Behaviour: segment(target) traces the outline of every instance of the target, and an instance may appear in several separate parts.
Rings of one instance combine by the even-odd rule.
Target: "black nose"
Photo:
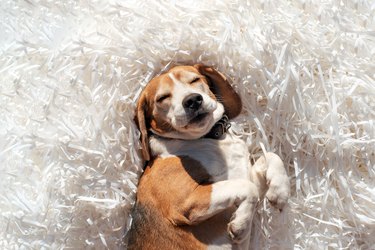
[[[194,111],[198,110],[201,106],[203,101],[203,97],[199,94],[191,94],[184,98],[182,105],[183,104],[184,109],[190,109],[188,110]]]

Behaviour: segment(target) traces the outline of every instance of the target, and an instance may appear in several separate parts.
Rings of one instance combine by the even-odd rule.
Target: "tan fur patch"
[[[130,236],[129,244],[136,250],[139,245],[146,246],[158,245],[158,249],[205,249],[206,245],[198,240],[193,234],[194,227],[188,226],[195,223],[189,219],[193,218],[195,213],[199,213],[208,209],[210,203],[211,187],[203,184],[210,178],[202,166],[194,159],[187,157],[171,157],[166,159],[157,158],[147,166],[139,184],[136,208],[142,213],[143,218],[133,224],[136,228],[131,230],[133,235]],[[183,242],[184,246],[176,246],[176,248],[171,248],[171,244],[178,244],[178,242]],[[150,225],[157,227],[153,230],[149,230]],[[142,241],[137,241],[136,237],[142,237]]]

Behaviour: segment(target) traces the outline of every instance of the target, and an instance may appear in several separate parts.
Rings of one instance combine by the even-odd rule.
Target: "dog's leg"
[[[249,172],[250,176],[250,180],[253,181],[259,190],[261,199],[265,195],[272,205],[273,205],[281,210],[285,205],[289,197],[290,193],[290,185],[288,177],[282,161],[279,156],[273,153],[269,152],[263,156],[258,159],[252,167],[251,165]]]
[[[239,180],[230,180],[222,181],[212,184],[198,186],[194,191],[187,199],[183,206],[178,210],[178,214],[175,214],[173,221],[177,224],[181,225],[185,224],[192,225],[203,221],[217,214],[222,211],[235,206],[237,207],[228,225],[228,232],[233,241],[237,243],[241,242],[250,234],[251,224],[258,200],[259,200],[257,187],[254,184],[247,180],[237,179]]]

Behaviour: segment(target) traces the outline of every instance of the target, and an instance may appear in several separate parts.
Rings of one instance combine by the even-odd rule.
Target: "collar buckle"
[[[209,133],[204,136],[204,138],[219,139],[222,135],[226,133],[231,126],[228,116],[224,114],[222,118],[213,126]]]

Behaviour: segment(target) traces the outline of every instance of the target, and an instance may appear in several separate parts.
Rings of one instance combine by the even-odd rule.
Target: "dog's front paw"
[[[238,206],[236,210],[233,214],[228,224],[227,229],[229,236],[234,243],[238,244],[242,242],[250,236],[251,229],[253,217],[259,200],[259,192],[256,186],[252,182],[243,180],[244,181],[235,181],[240,188],[236,196],[238,197],[234,201],[233,205]]]
[[[286,174],[281,174],[279,175],[275,175],[270,181],[268,189],[266,196],[270,203],[274,206],[280,210],[282,210],[287,202],[289,198],[290,194],[290,185],[288,177]]]
[[[251,230],[250,225],[251,227],[251,222],[247,222],[237,223],[236,221],[232,221],[228,224],[227,231],[228,229],[228,233],[231,239],[234,243],[238,244],[244,241],[249,235]]]

